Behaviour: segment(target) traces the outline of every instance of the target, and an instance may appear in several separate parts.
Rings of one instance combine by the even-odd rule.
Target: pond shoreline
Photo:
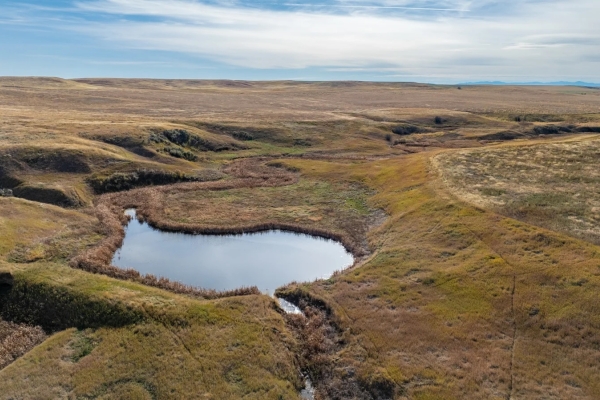
[[[213,299],[227,297],[260,294],[259,289],[252,287],[245,287],[227,291],[219,291],[202,288],[194,287],[154,276],[143,275],[133,269],[123,269],[110,264],[116,251],[122,246],[125,235],[125,227],[129,221],[128,217],[123,213],[127,209],[133,208],[138,211],[137,216],[153,228],[166,232],[197,235],[209,234],[221,236],[251,233],[258,233],[270,230],[276,230],[313,236],[338,242],[354,257],[354,263],[345,269],[352,268],[361,263],[371,253],[365,245],[358,245],[356,241],[346,234],[331,232],[324,229],[309,228],[294,224],[271,223],[222,228],[177,223],[162,220],[141,205],[160,203],[158,191],[148,191],[144,189],[135,189],[124,193],[117,193],[102,195],[99,199],[94,210],[100,222],[101,229],[106,236],[98,244],[73,258],[70,262],[70,267],[84,270],[88,272],[103,274],[118,279],[129,280],[170,291],[174,293],[187,295],[202,299]],[[207,189],[219,190],[208,185]],[[121,199],[120,195],[127,195],[126,199]]]
[[[318,279],[327,279],[336,272],[354,264],[354,257],[338,242],[318,236],[279,230],[271,230],[252,233],[222,235],[188,234],[169,232],[154,228],[140,218],[136,218],[136,212],[133,208],[125,211],[130,221],[125,230],[125,237],[121,248],[116,251],[111,262],[114,266],[124,269],[131,268],[143,274],[148,274],[194,287],[198,287],[218,291],[226,291],[245,286],[257,286],[262,293],[269,294],[278,288],[297,281],[308,282]]]

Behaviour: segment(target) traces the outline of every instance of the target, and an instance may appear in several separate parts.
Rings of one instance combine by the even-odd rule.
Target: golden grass
[[[3,391],[0,397],[29,397],[41,393],[48,398],[86,396],[91,397],[108,396],[113,399],[128,384],[141,385],[144,394],[153,398],[193,397],[200,393],[209,393],[215,398],[266,398],[273,399],[293,397],[300,382],[290,349],[294,344],[281,316],[275,311],[273,300],[265,296],[251,296],[231,298],[213,302],[202,302],[145,286],[81,272],[56,264],[39,263],[31,265],[1,264],[0,268],[13,274],[16,281],[28,285],[45,285],[47,294],[56,293],[61,287],[75,296],[82,296],[96,302],[108,301],[107,306],[121,304],[144,315],[143,321],[120,327],[95,328],[81,331],[69,330],[58,333],[28,354],[1,371]],[[64,308],[45,304],[46,312],[55,314],[54,319],[61,319]],[[42,296],[37,301],[49,303]],[[23,375],[30,377],[27,381],[22,380]]]
[[[456,195],[480,206],[494,209],[502,214],[600,244],[600,199],[596,189],[600,181],[596,164],[600,148],[600,141],[596,136],[585,140],[503,147],[481,151],[465,151],[438,157],[438,162],[449,187]]]
[[[84,307],[78,329],[62,330],[0,372],[3,397],[174,398],[298,398],[300,365],[310,371],[323,398],[598,398],[600,252],[597,246],[572,237],[586,224],[595,224],[593,166],[596,142],[583,135],[549,140],[495,146],[478,139],[484,135],[551,124],[598,124],[599,90],[580,88],[445,87],[429,85],[399,84],[114,80],[1,79],[0,84],[0,165],[28,185],[43,185],[82,199],[83,207],[72,211],[19,199],[0,199],[0,270],[12,273],[21,287],[41,297],[11,304],[12,315],[26,309],[47,310],[49,297],[80,299],[71,307]],[[357,255],[366,255],[360,264],[325,281],[292,284],[281,293],[306,300],[308,317],[285,322],[268,297],[259,295],[203,300],[139,284],[144,283],[203,297],[211,295],[109,268],[109,261],[122,240],[123,208],[138,207],[138,214],[160,229],[216,233],[283,227],[337,238]],[[191,174],[207,169],[224,175],[222,181],[185,183],[96,196],[88,189],[87,179],[143,168]],[[195,163],[167,156],[148,138],[152,131],[181,128],[214,143],[242,143],[246,149],[218,152],[193,151],[199,158]],[[112,310],[130,309],[143,318],[125,326],[93,325],[83,317],[94,307],[103,311],[103,322]],[[385,139],[398,124],[418,125],[425,133]],[[488,198],[504,198],[503,190],[528,207],[525,214],[512,214],[516,203],[493,204]],[[573,195],[565,203],[543,193],[550,186]],[[68,264],[114,275],[129,281],[69,268]],[[79,161],[75,170],[62,171],[60,159]],[[70,317],[58,313],[61,329],[69,326]],[[526,182],[530,170],[546,183]],[[573,210],[583,210],[574,221],[568,218]],[[560,173],[547,167],[560,163]]]

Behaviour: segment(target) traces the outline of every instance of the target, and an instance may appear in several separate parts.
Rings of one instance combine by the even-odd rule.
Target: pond
[[[235,235],[198,235],[164,232],[152,228],[145,222],[139,222],[135,216],[135,210],[126,210],[132,219],[126,228],[123,246],[115,254],[111,264],[123,268],[132,268],[143,274],[151,274],[188,285],[209,289],[228,290],[256,285],[263,293],[273,293],[275,289],[294,281],[302,282],[328,278],[337,270],[344,269],[353,263],[353,256],[338,242],[308,235],[276,230],[259,233]]]

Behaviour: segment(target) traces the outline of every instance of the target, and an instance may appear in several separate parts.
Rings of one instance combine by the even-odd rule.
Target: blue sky
[[[286,0],[27,0],[23,1],[1,0],[0,5],[0,75],[80,77],[109,77],[267,79],[412,81],[442,83],[490,80],[511,81],[600,81],[600,1],[596,0]]]

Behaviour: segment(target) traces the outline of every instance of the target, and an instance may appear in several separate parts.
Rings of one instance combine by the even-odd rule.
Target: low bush
[[[205,123],[195,123],[199,128],[204,129],[214,134],[227,135],[242,141],[268,139],[272,140],[278,138],[281,134],[281,132],[275,129],[246,126],[236,126]]]
[[[190,133],[185,130],[181,129],[175,129],[171,130],[166,130],[161,133],[171,142],[180,145],[184,145],[189,143],[191,137]]]
[[[43,341],[47,336],[40,326],[30,326],[4,321],[0,318],[0,369],[5,367]]]
[[[553,135],[565,133],[569,133],[573,132],[573,127],[565,126],[547,125],[545,126],[538,126],[534,127],[533,132],[534,135]]]
[[[405,136],[408,135],[421,132],[421,130],[419,127],[412,125],[402,125],[392,128],[392,132],[397,135]]]
[[[234,131],[233,133],[232,131],[232,136],[236,139],[244,141],[249,141],[254,140],[255,137],[252,134],[245,131]]]
[[[513,131],[503,131],[497,133],[489,134],[481,136],[478,138],[479,140],[500,141],[507,141],[525,137],[525,135],[521,133]]]
[[[189,161],[196,161],[199,159],[198,158],[195,154],[185,150],[175,147],[164,147],[163,151],[173,157],[185,159]]]
[[[584,126],[583,127],[579,127],[577,128],[577,132],[586,133],[600,133],[600,127]]]

